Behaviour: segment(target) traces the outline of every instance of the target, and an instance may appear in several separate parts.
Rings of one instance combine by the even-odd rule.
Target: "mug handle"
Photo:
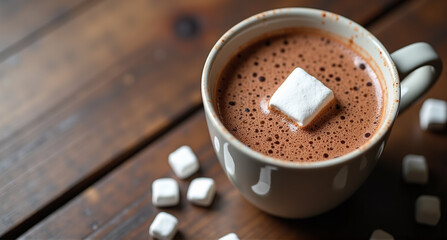
[[[392,53],[391,57],[395,64],[401,80],[401,97],[399,109],[399,112],[402,112],[410,106],[426,92],[427,92],[440,76],[442,69],[442,62],[440,58],[433,48],[428,43],[422,42],[417,42],[402,48]]]

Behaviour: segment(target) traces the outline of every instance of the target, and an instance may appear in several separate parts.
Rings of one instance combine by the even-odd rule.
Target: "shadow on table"
[[[416,198],[420,195],[425,194],[439,195],[443,191],[439,189],[439,179],[431,177],[430,182],[427,186],[408,185],[402,180],[400,164],[397,164],[398,161],[382,158],[376,168],[360,189],[349,199],[341,205],[326,213],[312,218],[299,220],[292,220],[273,217],[279,222],[278,226],[286,228],[297,237],[302,236],[311,236],[311,238],[320,238],[367,239],[375,229],[382,229],[393,235],[396,239],[447,238],[446,222],[445,217],[441,219],[437,226],[434,227],[417,224],[414,217],[414,211]],[[445,204],[441,208],[442,212],[445,208]]]

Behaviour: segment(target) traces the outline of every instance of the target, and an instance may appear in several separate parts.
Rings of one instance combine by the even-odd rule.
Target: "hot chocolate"
[[[238,54],[231,59],[223,71],[217,85],[217,107],[220,118],[227,129],[239,140],[251,148],[266,155],[288,161],[306,162],[328,160],[348,153],[364,144],[372,137],[380,123],[383,105],[383,96],[381,84],[372,67],[360,54],[331,35],[306,29],[296,29],[265,37],[240,50]],[[308,127],[300,130],[296,125],[275,112],[270,111],[268,104],[269,99],[295,67],[299,67],[314,76],[334,92],[337,102],[332,106]]]

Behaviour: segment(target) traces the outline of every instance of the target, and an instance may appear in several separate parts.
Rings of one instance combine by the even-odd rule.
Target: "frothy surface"
[[[220,77],[217,89],[217,106],[220,117],[226,128],[238,139],[251,148],[266,155],[288,161],[306,162],[326,160],[346,154],[363,145],[375,132],[377,127],[380,123],[383,101],[380,83],[370,65],[358,54],[332,37],[315,32],[298,30],[272,36],[251,44],[230,60]],[[337,103],[331,107],[306,129],[300,129],[277,113],[268,110],[268,100],[295,67],[300,67],[318,79],[334,92]]]

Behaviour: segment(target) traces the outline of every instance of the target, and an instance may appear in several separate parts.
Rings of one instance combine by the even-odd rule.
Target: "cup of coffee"
[[[381,43],[368,31],[356,23],[339,15],[325,11],[305,8],[284,8],[261,13],[244,20],[225,33],[212,48],[203,69],[201,90],[208,128],[219,162],[231,182],[249,202],[268,213],[285,218],[303,218],[317,215],[337,206],[354,193],[373,170],[384,148],[388,136],[399,111],[406,109],[431,87],[441,73],[443,63],[431,46],[425,43],[416,43],[403,48],[390,55]],[[269,99],[293,70],[298,66],[319,80],[334,93],[336,101],[309,126],[302,129],[288,119],[269,108]]]

